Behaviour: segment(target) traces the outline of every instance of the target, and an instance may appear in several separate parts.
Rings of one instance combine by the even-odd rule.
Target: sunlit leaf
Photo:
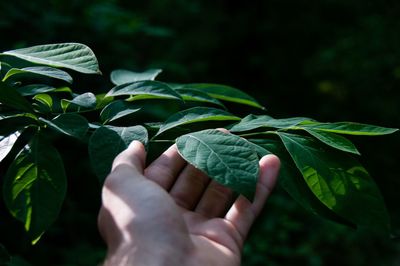
[[[57,67],[65,68],[88,74],[99,74],[100,72],[97,60],[91,49],[85,45],[77,43],[60,43],[58,44],[52,44],[40,45],[4,52],[3,54],[14,56],[27,61],[34,63]]]
[[[32,140],[19,154],[7,171],[4,181],[3,191],[4,201],[11,214],[17,219],[24,223],[25,229],[29,234],[34,244],[56,219],[61,208],[66,192],[66,176],[61,158],[56,149],[49,144],[45,139],[46,137],[38,134]]]
[[[350,155],[332,149],[328,150],[312,138],[286,133],[278,132],[286,148],[290,154],[297,167],[301,172],[308,186],[314,194],[323,204],[336,213],[352,222],[358,226],[365,227],[383,232],[388,233],[389,229],[389,219],[385,205],[382,197],[377,186],[364,168],[355,160]]]
[[[355,154],[360,155],[359,151],[357,149],[353,143],[349,140],[339,135],[333,133],[317,130],[310,128],[305,128],[305,132],[306,131],[313,136],[324,143],[336,149]]]
[[[388,128],[377,126],[365,124],[350,122],[323,123],[312,123],[304,125],[300,125],[301,127],[308,128],[315,130],[330,132],[340,134],[358,135],[375,136],[395,133],[399,129],[393,128]]]

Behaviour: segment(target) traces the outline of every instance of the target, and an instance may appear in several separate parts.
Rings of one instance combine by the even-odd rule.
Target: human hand
[[[240,265],[243,244],[251,226],[262,209],[267,198],[275,185],[280,165],[279,159],[273,155],[264,156],[260,161],[260,175],[253,203],[241,195],[235,199],[231,190],[213,181],[202,172],[186,162],[178,153],[176,145],[172,146],[145,169],[146,152],[143,145],[137,141],[133,141],[128,148],[115,158],[111,172],[105,181],[102,193],[102,204],[98,219],[99,230],[109,248],[104,265]]]

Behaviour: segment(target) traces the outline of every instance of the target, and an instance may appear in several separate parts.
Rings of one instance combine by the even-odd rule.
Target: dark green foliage
[[[102,182],[111,169],[112,160],[134,140],[142,141],[149,148],[149,159],[160,153],[167,147],[154,151],[154,145],[161,143],[176,143],[180,153],[187,161],[206,173],[215,180],[252,199],[254,194],[259,171],[258,160],[263,155],[273,153],[282,159],[281,183],[283,188],[306,209],[329,220],[359,228],[376,231],[387,235],[390,231],[389,219],[383,199],[377,186],[367,172],[352,156],[360,154],[354,144],[342,135],[354,135],[375,136],[395,133],[396,129],[349,122],[321,123],[309,118],[300,117],[276,119],[266,115],[265,109],[254,98],[239,90],[229,86],[209,84],[171,84],[153,80],[161,71],[157,69],[141,73],[119,70],[112,73],[112,81],[117,85],[105,94],[95,94],[91,91],[76,95],[68,83],[72,82],[72,76],[58,67],[87,74],[100,73],[95,56],[85,45],[75,43],[37,46],[2,53],[25,60],[25,64],[36,64],[27,68],[12,67],[11,61],[7,61],[11,68],[3,74],[0,88],[1,160],[15,155],[14,161],[9,165],[2,185],[4,202],[12,216],[21,221],[32,243],[36,243],[46,230],[51,230],[51,226],[59,214],[67,190],[67,181],[62,160],[55,146],[55,140],[72,137],[88,146],[88,154],[94,172]],[[18,153],[11,152],[21,133],[29,128],[35,129],[32,136]],[[242,118],[232,109],[226,108],[231,104],[245,106],[262,115],[248,115]],[[226,133],[212,128],[227,127],[232,133]],[[62,83],[53,87],[52,79],[56,79]],[[36,84],[38,78],[42,84]]]

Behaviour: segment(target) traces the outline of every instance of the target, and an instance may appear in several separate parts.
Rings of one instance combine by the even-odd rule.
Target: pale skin
[[[106,179],[102,192],[102,204],[98,219],[99,230],[107,245],[108,251],[104,266],[119,265],[203,265],[240,265],[243,244],[254,221],[261,211],[276,182],[280,164],[279,159],[273,155],[264,156],[260,161],[260,176],[257,184],[255,197],[252,202],[242,196],[235,198],[231,190],[213,181],[203,173],[185,162],[179,154],[174,144],[150,165],[145,167],[146,152],[141,142],[133,141],[128,148],[116,157],[113,164],[112,171]]]

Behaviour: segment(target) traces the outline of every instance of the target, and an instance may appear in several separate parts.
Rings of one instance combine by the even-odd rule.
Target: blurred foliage
[[[111,69],[126,68],[139,71],[148,68],[163,68],[165,77],[175,82],[210,82],[228,84],[246,90],[266,106],[273,117],[309,116],[322,121],[339,120],[350,120],[393,127],[400,127],[400,2],[392,0],[370,0],[360,1],[336,0],[314,1],[278,0],[260,1],[237,1],[219,0],[213,1],[155,0],[145,1],[95,0],[81,1],[41,0],[29,1],[0,1],[0,29],[1,35],[0,50],[5,50],[38,44],[73,41],[88,44],[98,56],[104,76],[79,85],[82,90],[104,90]],[[400,261],[400,214],[398,210],[400,180],[396,165],[400,146],[399,135],[356,141],[363,155],[362,161],[382,190],[392,218],[394,239],[388,239],[359,232],[315,218],[301,209],[281,191],[276,191],[245,247],[243,265],[398,265]],[[56,225],[32,249],[21,228],[10,230],[11,218],[0,205],[0,243],[7,247],[12,255],[18,255],[35,265],[97,265],[104,255],[105,248],[97,232],[96,223],[100,188],[89,168],[89,162],[76,160],[78,155],[86,152],[79,144],[60,140],[59,145],[69,145],[71,153],[63,155],[69,163],[66,168],[70,177],[69,195]],[[23,258],[12,257],[13,265],[23,265]],[[6,232],[18,232],[17,236]]]

